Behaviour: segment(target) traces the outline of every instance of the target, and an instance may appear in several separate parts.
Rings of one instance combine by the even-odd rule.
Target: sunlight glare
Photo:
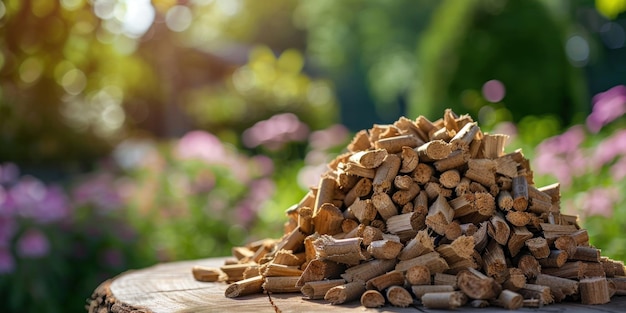
[[[125,4],[126,10],[122,20],[123,26],[124,34],[132,38],[138,38],[144,35],[146,31],[150,28],[155,18],[155,10],[150,1],[151,0],[122,0]]]
[[[191,25],[192,17],[192,13],[188,6],[181,5],[176,5],[168,10],[166,14],[166,23],[169,29],[175,32],[181,32],[187,29]]]

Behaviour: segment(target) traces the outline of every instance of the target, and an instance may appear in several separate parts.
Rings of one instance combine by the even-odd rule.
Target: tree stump
[[[257,313],[270,312],[379,312],[379,309],[364,309],[358,300],[340,305],[332,305],[323,300],[303,300],[301,293],[277,294],[261,294],[232,299],[224,297],[224,293],[228,285],[224,283],[209,283],[195,281],[191,273],[191,268],[195,265],[218,267],[224,264],[224,257],[160,264],[140,270],[132,270],[110,279],[98,286],[89,300],[87,309],[89,313],[124,313],[195,312],[253,312]],[[595,312],[612,313],[623,312],[626,302],[626,296],[614,296],[609,304],[599,305],[585,305],[569,302],[548,305],[538,309],[532,309],[533,312],[546,312],[567,311],[572,313]],[[416,308],[412,306],[405,308],[393,307],[388,304],[382,308],[386,312],[416,312]],[[496,306],[480,309],[495,313],[507,313],[511,311]],[[426,308],[419,304],[419,310],[423,312],[438,312],[440,311]],[[461,307],[456,310],[474,312],[475,310],[469,307]],[[525,312],[531,309],[521,308]]]

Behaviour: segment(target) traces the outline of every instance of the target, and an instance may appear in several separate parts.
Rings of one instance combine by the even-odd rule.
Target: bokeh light
[[[494,103],[502,101],[505,96],[506,92],[504,84],[498,80],[489,80],[483,84],[482,89],[482,93],[484,98],[488,101]]]
[[[80,69],[72,68],[63,75],[61,79],[61,84],[67,93],[72,95],[76,95],[81,93],[85,88],[87,83],[87,79],[85,75]]]
[[[22,81],[26,83],[32,83],[38,79],[41,75],[44,69],[44,65],[41,59],[32,57],[25,60],[21,65],[19,70],[19,74]]]
[[[191,25],[192,21],[192,13],[188,6],[180,5],[176,5],[169,9],[166,15],[165,20],[167,27],[171,30],[176,32],[180,32],[184,31]]]
[[[608,48],[613,49],[618,49],[623,47],[626,39],[626,35],[624,29],[620,24],[613,22],[608,22],[603,25],[600,30],[600,35],[604,43]]]
[[[150,0],[124,0],[126,9],[123,19],[123,25],[124,33],[130,37],[134,38],[138,38],[144,35],[146,31],[150,28],[153,23],[155,16],[155,10]]]
[[[588,62],[590,55],[590,48],[588,43],[586,39],[579,35],[574,35],[569,38],[566,43],[565,50],[568,57],[572,64],[579,67],[584,66]]]

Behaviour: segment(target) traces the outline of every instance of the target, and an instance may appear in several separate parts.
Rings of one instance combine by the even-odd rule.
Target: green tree
[[[516,122],[528,115],[554,114],[561,119],[562,125],[570,123],[575,113],[588,111],[585,104],[587,97],[581,74],[568,62],[564,50],[564,26],[540,1],[495,1],[473,0],[469,1],[444,1],[434,14],[432,22],[420,43],[419,62],[423,69],[417,83],[410,110],[411,114],[421,113],[434,118],[445,108],[449,107],[459,112],[468,112],[477,117],[481,107],[489,104],[480,94],[482,84],[493,79],[501,81],[506,89],[506,97],[495,108],[504,108]]]
[[[412,92],[415,80],[421,68],[414,55],[422,32],[429,24],[431,12],[437,7],[438,2],[427,0],[414,1],[410,0],[388,1],[355,0],[343,1],[320,0],[322,1],[302,1],[294,13],[296,25],[307,31],[307,52],[312,62],[324,71],[333,81],[337,87],[337,95],[341,105],[342,122],[349,127],[356,130],[370,127],[373,123],[391,122],[406,111],[406,96]]]
[[[152,89],[150,69],[140,58],[120,52],[119,47],[105,42],[101,21],[92,13],[92,8],[83,1],[27,1],[9,0],[1,4],[4,13],[0,20],[0,113],[0,159],[18,161],[24,164],[67,163],[88,161],[108,150],[109,144],[123,135],[123,126],[127,121],[122,105],[125,97]]]

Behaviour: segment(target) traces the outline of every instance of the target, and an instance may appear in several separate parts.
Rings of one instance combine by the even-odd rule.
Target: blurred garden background
[[[533,166],[538,186],[560,181],[563,195],[562,211],[579,215],[594,244],[602,248],[603,255],[626,261],[626,0],[399,0],[391,1],[357,0],[271,0],[3,0],[0,4],[0,312],[83,312],[85,300],[99,283],[128,269],[145,267],[160,262],[228,255],[231,247],[259,238],[282,236],[285,209],[302,198],[309,186],[315,184],[326,163],[343,149],[356,131],[396,120],[401,116],[439,118],[448,106],[460,114],[471,113],[483,130],[511,134],[510,151],[521,147]]]

